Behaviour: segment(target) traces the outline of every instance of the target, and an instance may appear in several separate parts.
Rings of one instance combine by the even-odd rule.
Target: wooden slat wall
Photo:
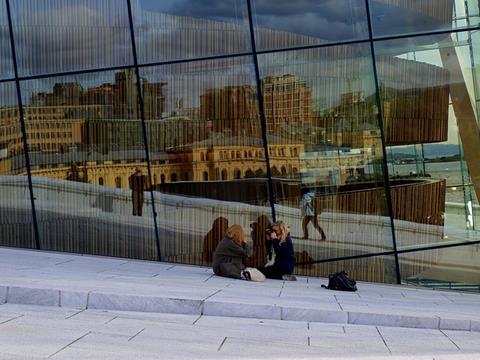
[[[377,60],[380,83],[380,91],[386,142],[387,146],[437,142],[446,141],[448,137],[448,117],[450,73],[442,68],[429,64],[387,56],[379,56]]]

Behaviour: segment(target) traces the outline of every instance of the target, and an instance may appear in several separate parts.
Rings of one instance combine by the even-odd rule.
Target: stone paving
[[[51,356],[58,359],[93,358],[179,358],[319,358],[324,357],[393,358],[442,359],[480,359],[480,295],[391,285],[358,283],[359,292],[353,293],[337,292],[320,288],[326,279],[301,277],[295,282],[269,280],[259,283],[215,277],[209,268],[121,259],[4,248],[0,248],[0,340],[0,359],[39,358]]]
[[[172,314],[111,311],[29,305],[3,304],[0,308],[0,359],[226,359],[426,359],[464,359],[478,360],[480,356],[480,333],[463,331],[401,328],[374,326],[330,324],[312,322]]]

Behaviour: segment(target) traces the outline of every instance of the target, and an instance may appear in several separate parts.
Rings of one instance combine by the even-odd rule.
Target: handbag
[[[245,279],[257,282],[261,282],[265,281],[265,275],[257,269],[248,267],[243,270],[242,275],[243,275]]]

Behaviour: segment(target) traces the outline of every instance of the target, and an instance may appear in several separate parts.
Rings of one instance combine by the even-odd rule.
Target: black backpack
[[[350,279],[345,271],[342,271],[337,273],[331,274],[329,276],[329,281],[328,286],[322,285],[322,287],[332,290],[349,291],[357,291],[356,282],[355,280]]]

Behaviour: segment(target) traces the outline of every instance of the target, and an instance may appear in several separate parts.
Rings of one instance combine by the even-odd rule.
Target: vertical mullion
[[[264,148],[266,165],[267,187],[269,200],[271,208],[273,221],[276,222],[275,207],[275,202],[273,192],[273,185],[271,175],[269,154],[268,147],[267,130],[264,110],[263,95],[261,91],[261,82],[259,72],[258,60],[257,56],[255,39],[251,7],[251,0],[247,0],[248,15],[249,27],[252,50],[252,54],[254,63],[256,84],[257,86],[257,94],[261,127],[263,144]]]
[[[150,191],[154,223],[158,260],[161,261],[161,256],[160,241],[157,223],[157,215],[155,205],[155,201],[153,191],[151,168],[148,144],[146,127],[145,120],[145,114],[142,90],[141,87],[141,81],[139,71],[134,33],[133,18],[132,14],[131,1],[127,0],[128,11],[130,30],[131,41],[134,63],[136,78],[137,96],[137,100],[139,101],[141,120],[143,140],[144,140],[145,151],[148,173],[148,178],[150,187]]]
[[[379,86],[375,52],[372,29],[371,18],[369,4],[369,0],[365,0],[365,4],[366,8],[370,47],[375,87],[377,111],[377,121],[380,131],[382,147],[382,160],[384,180],[384,187],[386,194],[387,207],[389,212],[391,229],[392,229],[392,236],[396,273],[396,279],[398,284],[401,284],[401,277],[399,263],[395,229],[393,214],[393,208],[391,194],[391,188],[389,180],[389,176],[385,140],[385,136],[383,124],[383,116],[381,104]]]
[[[31,174],[31,170],[27,137],[27,135],[24,117],[23,106],[21,95],[16,56],[12,22],[9,0],[5,0],[6,4],[11,49],[14,71],[18,106],[19,110],[20,124],[22,135],[22,139],[25,156],[25,160],[27,169],[27,175],[30,197],[34,229],[36,249],[41,250],[40,242],[40,238],[37,219],[36,215],[32,181]]]

